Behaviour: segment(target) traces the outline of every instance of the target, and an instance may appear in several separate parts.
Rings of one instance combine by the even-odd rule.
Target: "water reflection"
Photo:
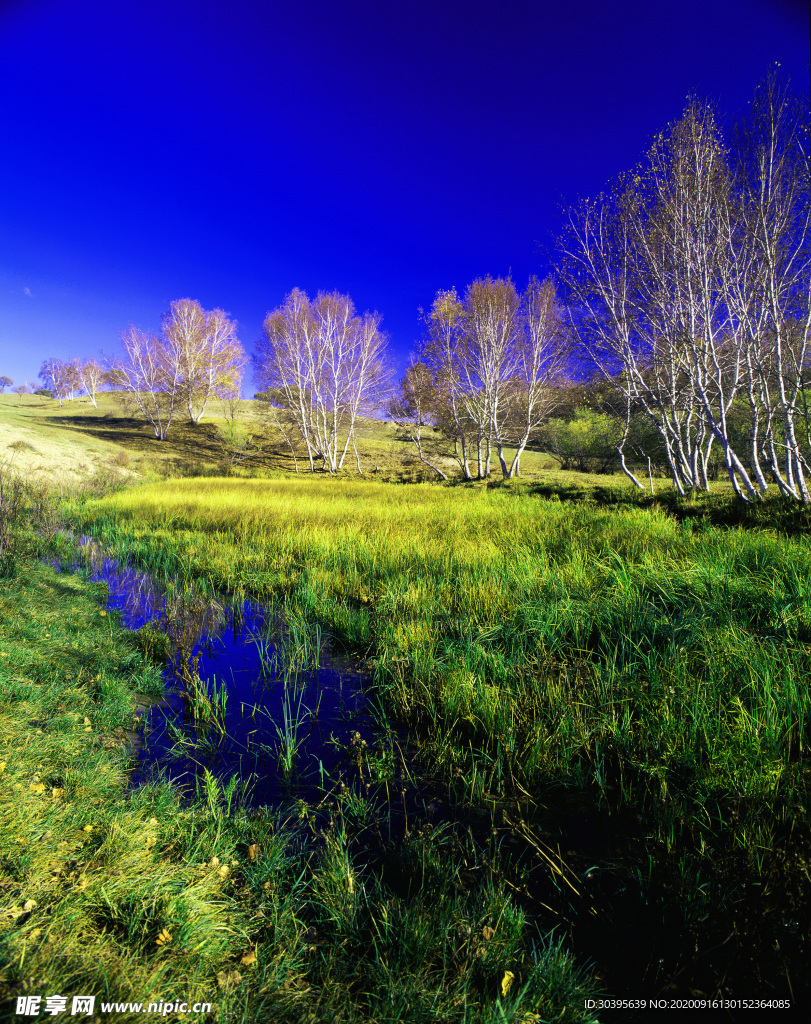
[[[193,586],[161,588],[146,574],[110,559],[93,539],[80,538],[80,563],[56,566],[62,569],[83,567],[91,579],[108,585],[108,608],[117,610],[124,627],[134,630],[146,628],[158,638],[167,657],[165,697],[142,715],[142,734],[131,784],[138,785],[153,777],[158,768],[178,786],[194,786],[205,768],[219,778],[237,774],[250,792],[250,803],[263,804],[291,795],[313,801],[339,777],[345,749],[352,745],[354,733],[371,734],[374,723],[364,688],[369,679],[359,664],[335,653],[329,633],[320,626],[286,618],[279,609],[269,609],[252,600],[229,602]]]

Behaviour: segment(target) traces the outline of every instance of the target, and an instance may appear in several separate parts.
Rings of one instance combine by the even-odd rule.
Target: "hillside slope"
[[[85,397],[63,402],[37,396],[0,395],[0,460],[13,459],[14,465],[23,471],[77,478],[115,473],[145,477],[164,476],[210,475],[229,464],[216,428],[225,424],[226,404],[214,401],[200,424],[189,423],[187,416],[177,415],[165,441],[157,441],[151,428],[121,394],[105,393],[98,396],[98,409]],[[357,429],[358,456],[363,473],[383,479],[403,481],[438,478],[433,472],[419,462],[414,448],[393,423],[372,419],[361,419]],[[251,457],[236,464],[236,472],[250,475],[294,471],[294,458],[279,429],[273,425],[267,405],[253,400],[240,401],[237,420],[252,437],[255,450]],[[557,462],[540,453],[527,451],[522,458],[522,476],[532,478],[544,471],[557,469]],[[356,456],[350,445],[343,472],[357,475]],[[451,478],[460,472],[455,461],[447,458],[442,467]],[[298,453],[298,467],[302,472],[308,467],[303,451]],[[493,476],[501,474],[493,451]]]

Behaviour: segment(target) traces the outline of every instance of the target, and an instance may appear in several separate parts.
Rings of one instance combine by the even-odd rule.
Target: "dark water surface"
[[[371,679],[360,663],[335,653],[329,635],[316,626],[290,634],[283,620],[272,620],[259,602],[207,596],[198,591],[162,589],[146,574],[111,560],[90,538],[81,538],[82,561],[53,563],[59,571],[84,569],[92,581],[104,582],[108,589],[107,609],[117,611],[122,626],[133,631],[151,625],[168,652],[163,699],[144,711],[131,784],[137,786],[154,777],[157,769],[180,786],[195,786],[206,769],[221,780],[236,775],[248,790],[248,804],[263,804],[291,796],[312,801],[338,780],[354,735],[370,741],[375,722],[365,687]],[[208,723],[194,713],[190,696],[196,686],[210,700],[211,719]],[[192,683],[182,665],[191,666]],[[198,708],[207,701],[197,697]]]

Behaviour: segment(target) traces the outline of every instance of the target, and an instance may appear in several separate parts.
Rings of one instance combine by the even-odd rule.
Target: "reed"
[[[298,751],[305,738],[301,733],[310,717],[310,712],[303,704],[304,690],[284,679],[284,694],[281,702],[282,718],[281,725],[274,723],[279,740],[278,761],[284,777],[289,781],[296,772]]]

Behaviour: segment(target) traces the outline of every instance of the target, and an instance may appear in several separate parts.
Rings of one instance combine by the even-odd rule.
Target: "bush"
[[[550,419],[542,429],[539,446],[561,460],[561,469],[604,473],[610,471],[617,461],[616,449],[622,437],[623,423],[617,418],[586,407],[578,407],[570,420]]]
[[[247,430],[245,426],[234,419],[228,419],[224,425],[218,425],[216,429],[217,439],[223,455],[224,466],[231,467],[250,458],[259,452],[259,448],[253,442],[253,435]]]

